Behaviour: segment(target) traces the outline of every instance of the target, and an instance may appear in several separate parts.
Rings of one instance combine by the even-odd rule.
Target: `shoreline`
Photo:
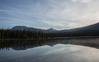
[[[54,39],[52,38],[37,38],[33,39],[0,39],[1,40],[43,40]]]
[[[76,36],[74,37],[59,37],[47,38],[41,38],[29,39],[0,39],[1,40],[48,40],[53,39],[53,40],[57,39],[61,39],[59,40],[64,39],[86,39],[95,38],[99,38],[99,36],[78,36],[80,37]]]

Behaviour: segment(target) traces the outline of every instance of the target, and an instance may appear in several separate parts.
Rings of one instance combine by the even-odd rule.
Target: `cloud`
[[[86,4],[84,3],[73,3],[69,1],[68,2],[62,3],[60,1],[60,4],[56,4],[57,7],[56,8],[54,3],[54,8],[55,6],[54,11],[53,9],[52,13],[49,13],[53,15],[50,15],[54,18],[56,18],[62,22],[62,21],[66,24],[64,25],[72,28],[80,27],[92,24],[98,22],[99,18],[98,19],[99,13],[98,9],[99,10],[98,6],[97,8],[98,3],[95,3],[98,1],[91,1],[91,2]],[[69,20],[70,23],[68,23]],[[63,7],[60,7],[61,6]],[[86,23],[87,22],[89,23]]]
[[[99,3],[98,5],[99,0],[41,0],[43,1],[38,0],[34,1],[36,0],[24,0],[24,4],[23,1],[23,0],[21,1],[17,0],[16,2],[12,1],[11,0],[6,2],[2,0],[2,4],[0,4],[0,14],[3,14],[1,15],[0,16],[1,17],[2,17],[5,18],[1,21],[4,21],[4,19],[9,20],[9,18],[18,19],[18,21],[24,21],[25,22],[20,22],[20,24],[28,26],[38,27],[40,28],[44,28],[45,26],[49,28],[53,28],[60,29],[68,29],[80,27],[88,25],[95,23],[97,23],[99,19],[98,17],[99,15]],[[12,23],[16,23],[15,25],[18,25],[17,22],[17,21],[9,21],[8,24],[13,24],[13,26],[8,25],[13,28],[14,24]],[[1,20],[3,18],[0,18],[0,19]],[[30,25],[29,23],[30,21]]]
[[[74,2],[79,2],[86,3],[92,1],[90,0],[71,0]]]

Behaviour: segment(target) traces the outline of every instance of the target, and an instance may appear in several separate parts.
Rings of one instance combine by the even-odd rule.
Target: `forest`
[[[28,31],[22,30],[24,31],[19,30],[15,30],[5,29],[0,29],[0,39],[29,39],[42,38],[52,38],[52,33],[45,33],[41,31]]]
[[[0,39],[34,39],[38,38],[36,39],[41,38],[48,38],[61,37],[72,37],[85,36],[99,36],[99,31],[95,30],[97,31],[93,30],[89,30],[79,31],[65,32],[59,32],[53,33],[49,32],[37,31],[32,31],[20,30],[16,30],[4,29],[0,29]]]

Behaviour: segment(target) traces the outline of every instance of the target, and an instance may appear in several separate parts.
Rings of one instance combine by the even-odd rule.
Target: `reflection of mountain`
[[[95,38],[89,39],[88,38],[84,39],[83,38],[81,39],[68,39],[64,40],[66,39],[62,40],[56,40],[58,39],[50,40],[32,40],[28,41],[26,40],[22,40],[18,41],[20,40],[5,41],[0,41],[0,49],[7,48],[13,48],[15,50],[25,50],[31,48],[37,47],[45,45],[48,45],[52,47],[57,44],[70,44],[81,45],[88,46],[92,47],[99,48],[99,38]]]

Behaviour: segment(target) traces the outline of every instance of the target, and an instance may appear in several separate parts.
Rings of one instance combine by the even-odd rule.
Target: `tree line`
[[[79,31],[65,32],[58,32],[54,33],[39,31],[33,31],[19,30],[15,30],[5,29],[7,30],[3,29],[0,29],[0,39],[30,39],[43,38],[48,38],[61,37],[70,37],[83,36],[99,36],[99,31],[95,30],[89,30]]]
[[[0,29],[0,39],[29,39],[42,38],[52,38],[52,33],[45,33],[41,31],[30,31],[22,30],[24,31],[18,30],[14,30],[6,29],[8,30],[2,29]]]

